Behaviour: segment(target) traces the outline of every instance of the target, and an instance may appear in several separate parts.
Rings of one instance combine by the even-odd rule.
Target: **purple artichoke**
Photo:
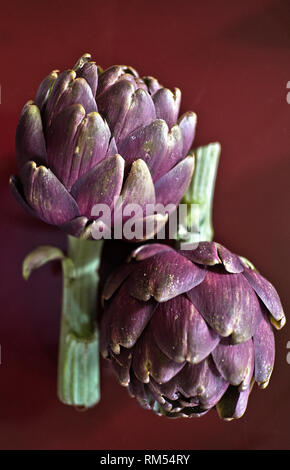
[[[262,389],[267,386],[273,369],[275,352],[274,335],[271,324],[280,329],[285,323],[285,318],[279,297],[274,287],[254,269],[250,262],[232,253],[220,244],[213,242],[201,242],[196,250],[177,251],[167,245],[151,244],[137,248],[132,254],[128,264],[122,266],[109,277],[105,285],[103,295],[105,304],[101,325],[101,350],[103,357],[110,359],[120,383],[125,386],[144,408],[153,409],[156,413],[172,417],[186,417],[201,416],[215,406],[222,419],[240,418],[245,411],[252,386],[255,380]]]
[[[120,196],[123,205],[133,203],[141,205],[159,203],[177,205],[186,191],[193,174],[194,160],[192,155],[187,156],[193,141],[197,116],[191,111],[178,118],[181,96],[180,89],[172,91],[161,86],[155,78],[149,77],[140,78],[138,74],[131,66],[112,66],[103,72],[90,58],[89,53],[81,57],[72,70],[62,72],[54,71],[41,83],[34,100],[25,105],[20,117],[16,134],[16,151],[20,176],[11,178],[11,184],[14,195],[30,212],[46,222],[58,226],[69,234],[86,238],[90,236],[92,227],[98,217],[91,215],[94,204],[107,204],[112,210],[114,198]]]

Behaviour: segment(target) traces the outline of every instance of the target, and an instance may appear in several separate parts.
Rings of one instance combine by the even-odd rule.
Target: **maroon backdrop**
[[[1,323],[0,332],[1,354],[0,379],[0,448],[7,449],[274,449],[290,448],[290,367],[286,360],[290,332],[288,326],[276,335],[276,365],[269,388],[264,391],[254,387],[246,414],[238,421],[227,423],[220,421],[214,411],[199,419],[185,420],[167,420],[142,409],[115,380],[106,363],[102,362],[102,402],[88,412],[79,412],[59,403],[56,397],[56,368],[59,325],[61,278],[59,270],[53,265],[41,269],[26,283],[21,276],[21,263],[24,255],[39,244],[65,245],[64,235],[27,215],[16,203],[9,192],[7,177],[16,170],[14,151],[14,137],[18,116],[25,101],[32,98],[41,79],[54,68],[65,69],[72,65],[82,53],[90,51],[96,61],[104,67],[117,63],[132,64],[142,75],[156,75],[165,86],[180,87],[183,93],[182,110],[194,110],[198,116],[197,145],[219,140],[223,146],[216,189],[214,214],[215,238],[233,250],[251,259],[279,290],[287,314],[290,306],[289,282],[290,200],[289,182],[290,166],[290,106],[287,102],[287,83],[290,78],[290,1],[268,0],[235,2],[229,1],[152,0],[144,1],[36,1],[8,1],[1,8],[0,52],[1,58],[1,160]]]

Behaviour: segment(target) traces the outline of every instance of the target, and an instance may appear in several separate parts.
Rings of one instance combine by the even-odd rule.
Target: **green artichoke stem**
[[[220,152],[221,148],[219,143],[211,143],[209,145],[197,148],[194,152],[195,158],[195,168],[192,180],[181,202],[188,205],[188,209],[191,208],[187,217],[187,229],[190,228],[192,229],[183,237],[184,227],[179,230],[178,237],[179,240],[184,240],[188,243],[195,243],[199,241],[213,241],[212,208],[215,184]]]
[[[99,371],[99,344],[98,331],[96,323],[97,293],[99,278],[98,274],[102,245],[102,241],[90,241],[68,236],[68,256],[62,260],[63,274],[63,289],[59,352],[58,375],[58,397],[64,404],[87,408],[96,404],[100,400]]]

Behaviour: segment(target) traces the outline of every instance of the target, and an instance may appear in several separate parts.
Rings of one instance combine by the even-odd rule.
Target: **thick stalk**
[[[58,376],[58,395],[60,400],[66,404],[83,407],[90,407],[96,404],[100,399],[99,384],[99,341],[96,320],[98,277],[98,271],[102,246],[102,241],[90,241],[68,236],[68,256],[62,260],[63,272],[63,290],[59,353]]]
[[[220,143],[213,143],[206,146],[197,148],[194,152],[195,158],[195,168],[193,177],[189,187],[182,201],[183,204],[187,204],[189,211],[187,218],[187,230],[192,229],[184,236],[185,231],[183,226],[179,232],[179,239],[184,240],[188,243],[195,243],[199,241],[211,241],[213,238],[212,207],[215,184],[220,152]]]

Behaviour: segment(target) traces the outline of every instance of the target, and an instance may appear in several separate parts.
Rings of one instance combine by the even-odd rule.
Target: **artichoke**
[[[91,238],[92,228],[97,224],[98,216],[91,213],[95,204],[106,204],[113,213],[114,199],[120,197],[124,208],[129,203],[139,204],[144,210],[140,221],[144,222],[146,205],[157,203],[178,205],[185,192],[193,175],[194,157],[188,153],[194,138],[197,115],[190,111],[178,118],[181,96],[180,89],[172,91],[162,86],[154,77],[140,77],[131,66],[113,66],[104,71],[90,60],[90,54],[84,54],[72,69],[63,72],[53,71],[41,83],[34,99],[25,104],[20,117],[16,133],[16,151],[20,177],[14,176],[10,179],[13,192],[18,201],[32,213],[47,223],[56,225],[67,233],[78,237]],[[168,215],[159,213],[151,217],[165,224]]]
[[[216,406],[220,417],[227,420],[241,417],[246,409],[249,395],[255,381],[262,389],[267,386],[273,369],[275,352],[273,326],[279,329],[285,324],[285,318],[279,296],[271,283],[261,276],[249,261],[232,253],[217,242],[201,242],[195,250],[176,250],[167,245],[151,244],[140,246],[133,252],[127,264],[120,266],[107,280],[103,290],[104,310],[101,322],[101,351],[104,358],[109,358],[120,383],[128,388],[129,392],[145,409],[152,409],[158,414],[170,417],[200,417]]]

